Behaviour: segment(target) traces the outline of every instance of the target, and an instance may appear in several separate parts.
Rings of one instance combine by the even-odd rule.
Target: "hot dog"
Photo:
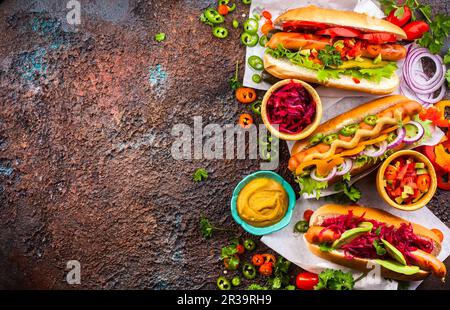
[[[313,6],[290,10],[281,15],[274,21],[274,25],[281,31],[272,35],[266,45],[266,53],[264,57],[264,65],[267,72],[279,79],[298,79],[309,82],[322,84],[326,86],[366,92],[376,94],[388,94],[398,87],[399,79],[395,72],[396,68],[396,62],[406,57],[406,49],[396,42],[407,37],[405,32],[397,26],[387,21],[354,12],[326,9]]]
[[[265,46],[275,50],[280,45],[287,49],[296,51],[304,49],[310,49],[321,50],[337,41],[337,40],[330,37],[310,34],[291,32],[280,32],[274,34]],[[373,59],[381,55],[381,59],[391,61],[398,61],[406,57],[406,48],[398,44],[369,44],[365,42],[360,46],[360,56]]]
[[[306,183],[319,182],[322,188],[343,180],[344,176],[348,178],[353,177],[371,168],[393,152],[403,148],[407,145],[401,140],[391,144],[397,136],[399,122],[408,123],[422,110],[422,106],[418,103],[400,95],[394,95],[381,98],[359,106],[320,125],[311,135],[308,139],[297,141],[292,149],[292,154],[287,167],[298,176],[297,180],[303,193],[312,194],[311,186],[305,186]],[[371,157],[371,153],[376,154]]]
[[[437,257],[441,248],[441,241],[432,231],[420,225],[408,221],[381,210],[354,205],[348,206],[329,204],[321,207],[315,211],[310,220],[310,227],[303,237],[310,250],[316,255],[336,263],[361,271],[367,271],[371,269],[371,263],[381,265],[381,276],[394,279],[415,281],[424,279],[431,273],[444,282],[446,275],[446,267]]]

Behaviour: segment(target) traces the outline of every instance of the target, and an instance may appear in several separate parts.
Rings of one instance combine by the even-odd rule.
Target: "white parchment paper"
[[[314,255],[307,249],[302,234],[293,234],[293,228],[296,222],[302,219],[303,213],[306,209],[314,210],[327,203],[323,197],[319,200],[311,199],[298,199],[291,223],[285,228],[272,234],[262,237],[261,241],[284,257],[306,270],[317,273],[327,268],[340,269],[354,273],[356,279],[361,274],[339,265],[333,264]],[[363,194],[360,204],[370,207],[380,208],[408,220],[422,225],[428,228],[437,228],[443,232],[444,238],[441,251],[438,257],[443,262],[450,254],[450,229],[443,223],[426,207],[416,211],[409,212],[397,210],[386,204],[378,194],[375,185],[375,173],[371,173],[363,178],[357,178],[357,185]],[[286,10],[302,6],[313,5],[343,10],[353,10],[359,12],[363,12],[376,17],[385,17],[376,1],[368,0],[298,0],[294,1],[274,0],[253,0],[250,10],[250,17],[255,13],[259,14],[265,9],[272,13],[273,19]],[[377,97],[363,93],[328,88],[320,86],[316,89],[322,100],[324,114],[322,120],[324,122],[337,115],[345,112],[360,104]],[[384,279],[367,279],[357,282],[355,289],[397,289],[398,282]],[[257,72],[246,65],[243,85],[257,89],[267,90],[271,85],[264,82],[257,84],[252,81],[251,76]],[[246,60],[252,55],[264,56],[264,48],[258,45],[251,48],[247,47]],[[422,282],[411,282],[409,289],[415,289]],[[401,77],[401,69],[404,62],[398,62],[397,74]],[[433,139],[438,139],[442,132],[437,131]],[[290,149],[294,143],[288,143]]]

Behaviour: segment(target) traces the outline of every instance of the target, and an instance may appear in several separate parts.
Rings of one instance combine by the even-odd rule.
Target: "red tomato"
[[[238,244],[237,246],[236,244],[237,253],[239,254],[243,254],[245,251],[245,249],[243,245],[242,244]]]
[[[333,37],[351,37],[351,38],[360,36],[361,32],[355,29],[340,27],[334,27],[322,30],[316,32],[317,35],[325,35]]]
[[[397,175],[397,170],[394,166],[390,165],[387,167],[384,174],[386,179],[388,180],[392,180],[396,179]]]
[[[409,7],[408,6],[404,6],[404,11],[403,15],[399,18],[396,17],[395,14],[397,10],[398,9],[395,9],[391,11],[386,19],[388,21],[400,27],[402,27],[407,23],[408,23],[411,18],[411,11]]]
[[[318,285],[319,280],[318,275],[313,273],[307,272],[302,272],[297,275],[296,280],[296,285],[298,289],[307,290],[314,290],[314,286]]]
[[[354,83],[359,84],[360,82],[360,80],[354,77],[352,77],[352,81],[353,79]]]
[[[417,185],[419,190],[423,192],[428,191],[429,188],[431,183],[431,179],[430,175],[426,174],[422,174],[424,175],[420,175],[417,179]]]
[[[311,217],[314,212],[313,210],[308,209],[304,211],[303,216],[304,220],[308,222],[309,222]]]
[[[323,29],[327,28],[327,24],[308,21],[287,21],[282,24],[283,31],[294,31],[300,29]]]
[[[394,34],[386,33],[378,32],[380,33],[366,33],[359,36],[360,39],[366,40],[370,43],[375,44],[382,44],[392,42],[396,42],[397,40],[395,35]]]
[[[403,29],[405,32],[407,36],[407,40],[414,40],[422,37],[424,33],[428,31],[430,29],[429,28],[428,24],[423,21],[415,21],[410,23],[403,27]]]

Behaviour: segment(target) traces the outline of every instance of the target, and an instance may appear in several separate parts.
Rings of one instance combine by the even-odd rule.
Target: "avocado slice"
[[[416,173],[417,175],[428,174],[428,173],[427,169],[421,168],[420,168],[416,170]]]
[[[357,228],[354,228],[346,231],[342,234],[340,238],[334,241],[332,245],[332,248],[338,248],[343,245],[350,242],[352,240],[362,234],[369,232],[373,229],[373,224],[370,222],[363,222],[359,224]]]
[[[343,62],[342,65],[338,66],[337,69],[349,69],[356,68],[365,69],[380,68],[384,67],[390,63],[386,61],[380,61],[376,63],[375,63],[370,59],[365,58],[361,58],[361,60],[348,60]]]
[[[397,249],[390,243],[384,239],[381,239],[381,240],[384,245],[386,250],[390,255],[393,258],[398,262],[403,265],[407,265],[406,259],[405,258],[401,252]]]
[[[418,273],[421,269],[417,266],[408,266],[402,265],[399,263],[395,261],[387,260],[375,259],[374,261],[380,265],[385,268],[401,274],[410,275],[412,275]]]

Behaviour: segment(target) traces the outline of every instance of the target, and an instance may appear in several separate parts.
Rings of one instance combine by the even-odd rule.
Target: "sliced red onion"
[[[422,138],[424,134],[424,130],[423,126],[419,123],[414,121],[411,121],[406,124],[411,125],[412,125],[416,127],[418,130],[418,132],[416,136],[412,137],[407,137],[405,134],[405,138],[403,140],[403,142],[410,144],[418,141]]]
[[[333,168],[328,175],[329,176],[324,177],[320,177],[316,175],[316,170],[318,169],[314,169],[310,174],[311,178],[319,182],[324,182],[328,181],[333,178],[336,174],[337,170],[337,167],[333,167]]]
[[[339,166],[337,168],[336,175],[341,176],[339,175],[343,175],[350,171],[353,166],[353,162],[351,159],[347,158],[346,158],[344,162]]]
[[[387,141],[382,141],[382,142],[375,144],[372,146],[368,146],[362,153],[370,157],[378,157],[384,154],[387,149]],[[374,148],[377,147],[378,149]]]
[[[406,134],[406,130],[403,128],[398,128],[397,131],[397,136],[391,143],[387,144],[387,149],[391,149],[396,147],[402,143],[404,138],[405,138]]]

